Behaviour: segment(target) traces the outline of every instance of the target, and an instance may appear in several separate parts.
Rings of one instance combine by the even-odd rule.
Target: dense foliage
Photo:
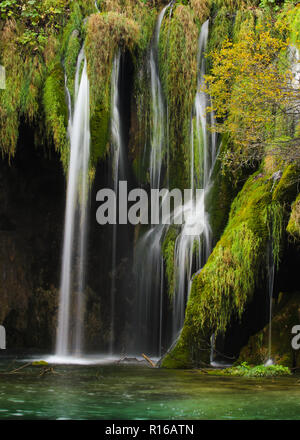
[[[290,24],[291,18],[299,16],[299,10],[292,10],[282,16],[272,24],[262,18],[255,27],[251,18],[243,22],[237,41],[226,40],[221,48],[209,53],[212,60],[212,68],[210,73],[207,77],[208,90],[213,99],[213,108],[220,122],[215,128],[221,133],[230,133],[233,144],[233,148],[224,154],[223,163],[233,169],[242,167],[246,165],[254,166],[259,163],[267,152],[283,157],[287,160],[300,163],[300,144],[298,118],[300,94],[299,87],[299,79],[293,73],[293,66],[297,65],[297,54],[290,42],[289,36],[291,32]],[[296,40],[295,47],[300,43]]]

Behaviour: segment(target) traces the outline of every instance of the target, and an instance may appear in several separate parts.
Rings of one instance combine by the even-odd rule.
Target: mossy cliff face
[[[6,90],[0,90],[0,120],[1,178],[4,186],[0,188],[0,266],[3,281],[0,285],[0,318],[8,330],[11,345],[49,347],[55,338],[65,186],[65,177],[68,171],[69,143],[67,136],[68,111],[65,96],[65,79],[74,105],[74,80],[79,50],[84,46],[90,83],[91,127],[91,150],[90,171],[91,181],[95,179],[91,198],[94,205],[96,189],[106,186],[110,180],[109,169],[111,94],[110,86],[113,60],[119,50],[132,68],[125,81],[133,85],[133,94],[127,99],[129,164],[137,182],[149,184],[149,159],[152,115],[149,70],[149,50],[158,14],[169,1],[103,0],[97,2],[101,13],[96,12],[94,0],[74,1],[48,0],[44,2],[22,1],[6,10],[0,24],[0,63],[6,67]],[[187,307],[185,324],[177,344],[164,360],[163,366],[189,367],[209,362],[211,334],[226,335],[232,323],[244,319],[249,305],[255,306],[258,296],[266,294],[267,272],[267,250],[271,240],[278,274],[282,267],[286,278],[296,276],[287,268],[286,249],[290,245],[295,255],[299,255],[299,168],[296,162],[283,156],[272,158],[272,136],[281,142],[292,139],[292,131],[299,136],[299,121],[294,120],[285,125],[285,119],[277,115],[275,127],[269,130],[268,145],[262,145],[260,157],[248,166],[238,163],[234,174],[227,159],[235,148],[243,154],[242,145],[234,145],[233,133],[221,131],[219,156],[213,173],[212,186],[206,201],[215,247],[205,267],[194,277]],[[198,41],[201,25],[209,18],[207,74],[212,70],[214,53],[218,53],[228,38],[233,46],[250,33],[259,34],[259,26],[282,23],[284,44],[290,43],[299,48],[299,8],[294,7],[295,2],[271,2],[265,7],[255,0],[178,0],[168,9],[162,24],[159,46],[159,68],[169,119],[168,139],[170,148],[169,174],[171,187],[186,188],[190,186],[190,138],[193,102],[197,91],[197,63]],[[87,323],[86,333],[90,350],[105,346],[109,338],[109,302],[106,296],[110,283],[111,244],[103,230],[97,231],[92,217],[87,298]],[[167,284],[166,291],[170,297],[175,288],[174,253],[178,228],[169,228],[162,247]],[[291,299],[274,318],[274,326],[285,320],[281,315],[297,317],[292,310],[295,301]],[[127,272],[127,278],[119,277],[119,286],[125,278],[129,290],[133,291],[130,263],[119,262],[119,272]],[[238,103],[238,82],[232,82],[226,104]],[[119,296],[118,306],[120,316],[132,297]],[[221,127],[231,111],[227,108],[217,120]],[[102,273],[97,276],[100,253],[105,256]],[[244,349],[252,359],[258,350],[257,346],[250,352]],[[236,126],[242,128],[237,117]]]
[[[190,7],[179,4],[176,4],[172,10],[172,14],[167,12],[162,28],[160,37],[159,58],[160,71],[162,79],[163,89],[165,94],[168,107],[169,121],[170,167],[171,172],[170,177],[171,187],[186,188],[189,183],[188,173],[189,153],[190,118],[197,87],[197,58],[199,29],[196,23],[196,15]]]
[[[299,242],[300,240],[300,195],[298,195],[295,201],[292,206],[292,210],[287,228],[287,232],[296,240]]]
[[[210,346],[210,338],[212,334],[225,334],[231,322],[235,320],[241,320],[248,304],[254,300],[261,286],[266,285],[268,244],[272,238],[274,257],[280,258],[280,250],[284,225],[286,215],[280,202],[283,192],[291,189],[291,180],[288,185],[286,176],[289,172],[287,168],[278,182],[264,169],[251,176],[233,202],[231,208],[228,223],[222,236],[201,272],[194,277],[186,311],[185,324],[177,346],[164,358],[162,366],[172,368],[177,368],[209,362]]]
[[[274,128],[267,119],[259,121],[261,127],[255,134],[263,137],[263,132],[267,134],[269,145],[258,140],[259,150],[255,158],[250,144],[249,149],[251,160],[243,160],[244,151],[232,135],[236,125],[238,135],[242,132],[243,126],[239,113],[234,123],[223,135],[223,142],[214,176],[213,186],[207,198],[210,220],[215,239],[221,237],[201,272],[194,276],[191,290],[187,305],[185,323],[180,337],[176,345],[165,357],[162,362],[163,367],[188,367],[209,363],[210,349],[210,337],[214,333],[217,338],[226,337],[234,322],[237,330],[239,324],[245,326],[249,317],[249,310],[268,298],[268,253],[271,246],[275,266],[278,271],[278,278],[285,276],[293,280],[293,289],[298,279],[293,267],[289,267],[288,252],[298,255],[297,245],[290,244],[291,235],[296,242],[298,231],[298,201],[299,161],[296,153],[293,157],[293,144],[282,149],[279,153],[273,149],[273,145],[283,144],[292,138],[297,143],[297,125],[291,116],[286,123],[280,116],[276,116]],[[279,48],[275,56],[276,63],[285,54],[277,55],[286,46],[286,41],[294,41],[296,46],[300,44],[294,29],[299,10],[292,3],[285,5],[282,14],[276,14],[272,8],[248,8],[257,4],[244,2],[237,7],[229,2],[222,2],[221,7],[216,11],[216,1],[208,46],[211,52],[208,68],[212,68],[212,61],[226,40],[230,40],[230,45],[240,41],[251,32],[258,37],[263,28],[274,22],[279,33],[275,38],[274,43]],[[236,101],[237,82],[235,78],[228,90],[227,109],[217,122],[223,127]],[[235,167],[233,161],[226,162],[234,148],[240,152]],[[285,362],[291,364],[291,358],[282,353],[288,351],[287,338],[280,353]],[[286,316],[294,316],[294,322],[297,318],[293,314],[291,305],[285,312]],[[234,198],[240,184],[247,179],[246,183],[238,195]],[[264,105],[264,111],[270,112],[266,101]],[[253,175],[253,168],[260,169]],[[230,210],[228,222],[226,214]],[[264,323],[268,320],[266,312]],[[240,344],[245,344],[241,337]],[[218,92],[222,97],[223,90]],[[253,315],[250,319],[256,319]]]

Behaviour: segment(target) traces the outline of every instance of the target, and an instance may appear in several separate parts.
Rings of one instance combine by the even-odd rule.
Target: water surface
[[[145,365],[111,364],[105,362],[101,364],[93,363],[89,365],[66,365],[62,364],[52,365],[54,372],[44,373],[43,367],[28,367],[12,375],[0,374],[0,419],[159,419],[300,419],[300,376],[284,378],[235,378],[204,375],[195,370],[186,371],[154,369]],[[23,365],[24,361],[13,362],[9,359],[0,358],[0,373]]]

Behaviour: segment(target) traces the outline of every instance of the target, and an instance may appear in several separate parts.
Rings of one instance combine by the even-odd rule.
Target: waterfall
[[[138,338],[137,347],[153,355],[161,356],[162,334],[163,298],[163,281],[164,273],[163,269],[164,265],[161,249],[162,240],[165,232],[165,225],[158,225],[152,227],[138,241],[135,252],[135,268],[138,298],[137,297],[138,308],[137,312],[138,318],[137,326],[138,330]],[[150,52],[150,66],[151,89],[152,113],[151,136],[150,167],[150,185],[151,189],[159,189],[162,181],[162,174],[163,162],[166,151],[164,149],[167,142],[166,111],[166,107],[159,75],[158,54],[159,37],[163,19],[170,4],[162,9],[158,17]]]
[[[198,68],[197,89],[191,118],[190,147],[190,169],[191,197],[180,210],[172,212],[172,221],[179,215],[184,215],[184,223],[175,243],[174,264],[176,277],[172,303],[173,308],[172,319],[172,342],[177,338],[183,326],[187,296],[190,290],[192,275],[201,268],[211,252],[211,233],[207,214],[205,210],[205,196],[209,190],[211,174],[215,163],[217,142],[215,133],[208,130],[208,124],[214,125],[214,113],[206,115],[206,109],[209,104],[209,97],[202,91],[206,66],[204,53],[207,45],[209,21],[206,21],[202,26],[199,38],[198,55]],[[139,322],[138,326],[140,338],[143,343],[143,348],[153,354],[161,356],[162,345],[164,278],[164,265],[162,253],[162,244],[168,228],[168,224],[154,226],[142,236],[136,247],[136,266],[139,309],[138,310]],[[164,155],[163,146],[167,143],[168,129],[166,122],[166,107],[164,103],[159,75],[157,52],[161,25],[168,6],[161,11],[158,19],[150,55],[151,91],[153,105],[150,168],[150,188],[160,188]],[[195,197],[196,188],[203,188],[202,192]],[[159,209],[162,210],[164,199]]]
[[[113,169],[114,190],[117,198],[118,192],[119,175],[124,173],[124,169],[123,165],[124,161],[124,147],[124,141],[122,136],[120,104],[119,87],[120,67],[121,53],[119,49],[114,58],[111,79],[111,146],[113,162],[112,164]],[[117,225],[113,225],[112,251],[111,296],[111,324],[110,347],[110,353],[113,354],[114,337],[115,327],[115,308],[116,270],[117,236]]]
[[[207,45],[209,20],[202,25],[199,38],[198,51],[198,71],[197,88],[191,120],[190,141],[190,166],[191,200],[186,203],[183,209],[185,222],[176,240],[175,247],[175,264],[177,276],[173,298],[173,341],[177,336],[183,326],[187,297],[191,287],[192,275],[202,267],[211,252],[211,233],[208,216],[205,209],[205,197],[210,188],[210,180],[216,158],[216,134],[208,129],[207,113],[206,109],[209,103],[209,96],[203,91],[205,70],[205,57],[204,53]],[[195,188],[203,188],[203,193],[195,199]],[[209,116],[209,123],[213,126],[214,116],[212,112]]]
[[[74,111],[72,116],[70,95],[67,89],[67,94],[69,110],[69,119],[68,130],[70,141],[70,152],[67,187],[64,233],[62,260],[58,323],[56,347],[56,355],[63,356],[82,352],[85,272],[86,248],[87,222],[87,205],[89,196],[88,179],[88,170],[90,150],[89,105],[89,83],[87,75],[87,65],[82,48],[78,57],[75,81],[75,100]],[[80,72],[83,61],[84,63],[80,81]]]
[[[153,43],[150,52],[150,67],[151,87],[152,109],[152,123],[151,142],[150,165],[150,182],[151,188],[159,188],[161,181],[161,174],[164,151],[164,146],[166,135],[166,122],[165,107],[164,103],[161,83],[159,75],[158,58],[158,54],[159,38],[162,22],[166,12],[170,4],[163,8],[159,15],[156,26]]]
[[[273,364],[272,355],[271,350],[272,352],[272,311],[273,299],[274,285],[275,269],[275,265],[273,253],[273,246],[272,239],[271,239],[268,246],[268,283],[269,305],[269,321],[268,348],[268,359],[265,365],[268,366]]]

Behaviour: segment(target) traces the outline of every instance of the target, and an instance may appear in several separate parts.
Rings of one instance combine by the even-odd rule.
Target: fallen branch
[[[142,356],[154,369],[156,366],[156,365],[149,357],[144,354],[142,354]]]
[[[32,365],[32,363],[30,362],[22,366],[11,371],[5,372],[1,372],[0,374],[15,374],[19,372],[21,370],[27,367]]]

